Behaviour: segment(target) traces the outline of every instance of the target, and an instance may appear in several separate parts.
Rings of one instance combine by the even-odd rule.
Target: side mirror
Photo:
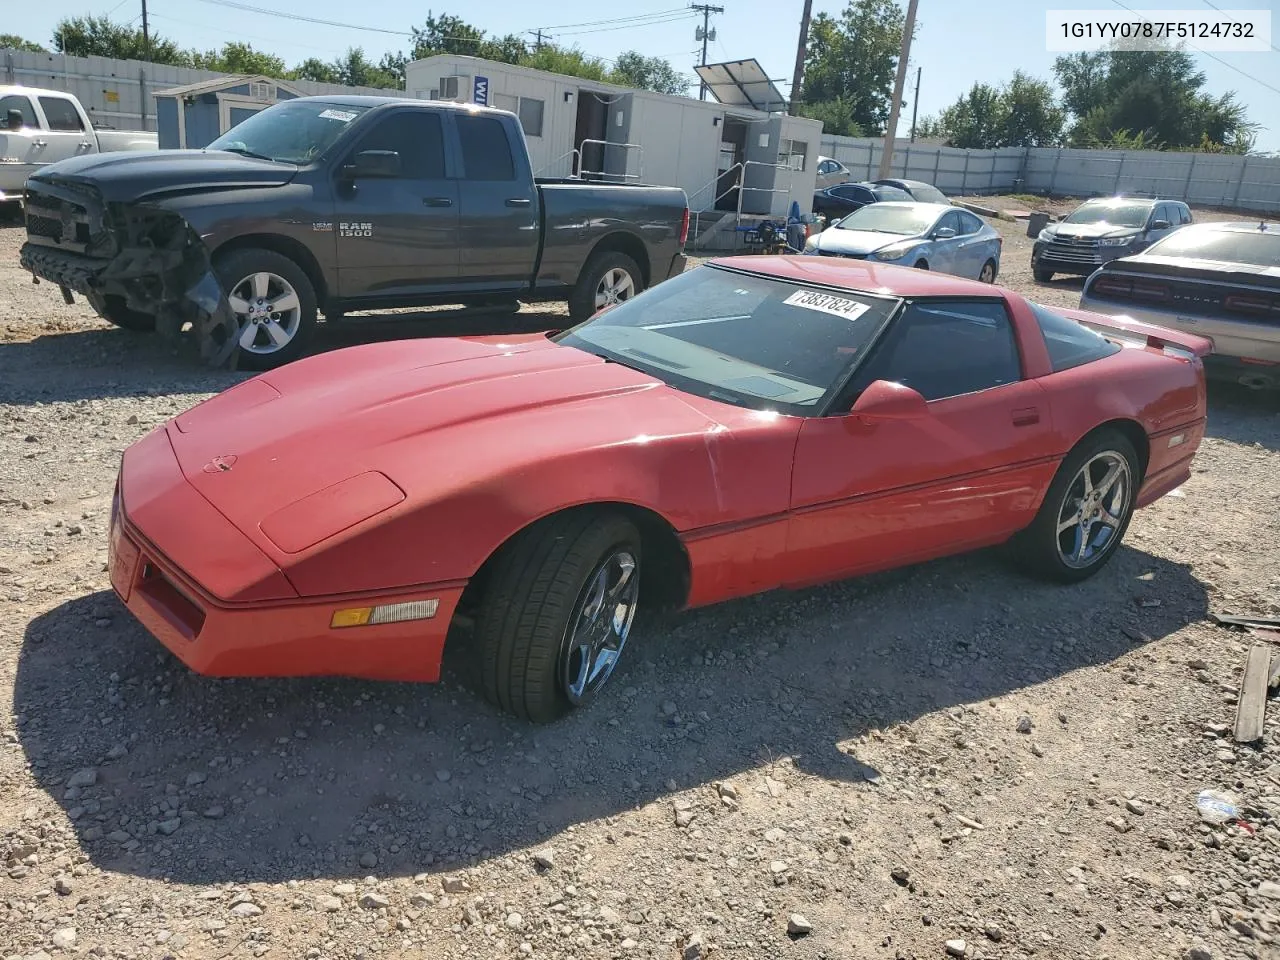
[[[343,174],[349,179],[372,178],[387,178],[399,176],[401,169],[401,160],[398,152],[385,150],[368,150],[356,154],[352,162],[343,167]]]
[[[935,231],[933,235],[935,239],[947,239],[954,238],[957,234],[955,229],[950,227],[940,227]]]
[[[1168,229],[1172,224],[1167,220],[1159,219],[1161,220],[1155,220],[1151,225],[1151,229],[1158,230]]]
[[[24,126],[24,117],[21,109],[9,109],[6,115],[7,129],[11,131],[16,131],[21,130]]]
[[[919,419],[928,416],[928,407],[925,398],[917,391],[900,383],[876,379],[863,391],[851,409],[852,414],[870,421]]]

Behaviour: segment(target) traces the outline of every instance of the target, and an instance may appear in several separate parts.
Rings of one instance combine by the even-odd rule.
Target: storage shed
[[[473,103],[509,110],[521,120],[536,176],[547,178],[574,176],[609,182],[683,187],[694,211],[702,211],[703,224],[714,211],[737,214],[740,191],[743,215],[785,215],[793,199],[807,212],[811,205],[822,125],[819,121],[758,109],[744,103],[724,103],[656,93],[465,56],[442,55],[411,62],[406,67],[406,94],[415,98]]]
[[[161,149],[202,148],[248,117],[280,101],[305,95],[301,90],[286,82],[261,75],[229,75],[159,91],[155,95],[159,145]]]

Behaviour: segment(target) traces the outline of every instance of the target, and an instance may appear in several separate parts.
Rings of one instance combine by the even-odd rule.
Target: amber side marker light
[[[341,609],[334,612],[331,618],[331,628],[340,628],[395,623],[433,618],[438,610],[439,600],[434,598],[428,600]]]

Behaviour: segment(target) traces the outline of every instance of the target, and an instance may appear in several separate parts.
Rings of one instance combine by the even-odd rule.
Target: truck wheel
[[[569,300],[570,317],[575,324],[584,321],[605,307],[629,300],[644,289],[643,273],[633,259],[624,254],[616,252],[604,252],[593,255],[584,267]]]
[[[1039,283],[1047,283],[1051,281],[1055,273],[1050,269],[1042,267],[1033,262],[1032,267],[1033,279]]]
[[[633,524],[616,514],[587,509],[554,515],[531,525],[503,548],[480,605],[475,634],[481,681],[487,698],[496,706],[523,719],[545,724],[594,700],[615,669],[629,635],[637,608],[641,569],[641,537]]]
[[[215,270],[240,325],[238,367],[249,370],[265,370],[277,367],[299,358],[316,323],[317,307],[314,288],[305,271],[292,260],[276,251],[258,248],[246,248],[233,251],[216,259]]]
[[[132,331],[147,332],[155,330],[156,316],[128,308],[124,297],[113,295],[100,298],[94,297],[90,304],[102,319],[120,328]]]

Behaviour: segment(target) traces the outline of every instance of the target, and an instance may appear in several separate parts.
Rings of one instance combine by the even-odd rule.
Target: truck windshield
[[[826,290],[769,276],[703,265],[670,279],[553,338],[558,342],[642,371],[688,393],[744,407],[803,416],[814,416],[839,389],[900,300],[853,290]]]
[[[247,118],[210,143],[207,149],[238,153],[257,158],[290,163],[309,163],[322,153],[347,129],[351,122],[368,110],[368,106],[305,100],[278,103]]]

